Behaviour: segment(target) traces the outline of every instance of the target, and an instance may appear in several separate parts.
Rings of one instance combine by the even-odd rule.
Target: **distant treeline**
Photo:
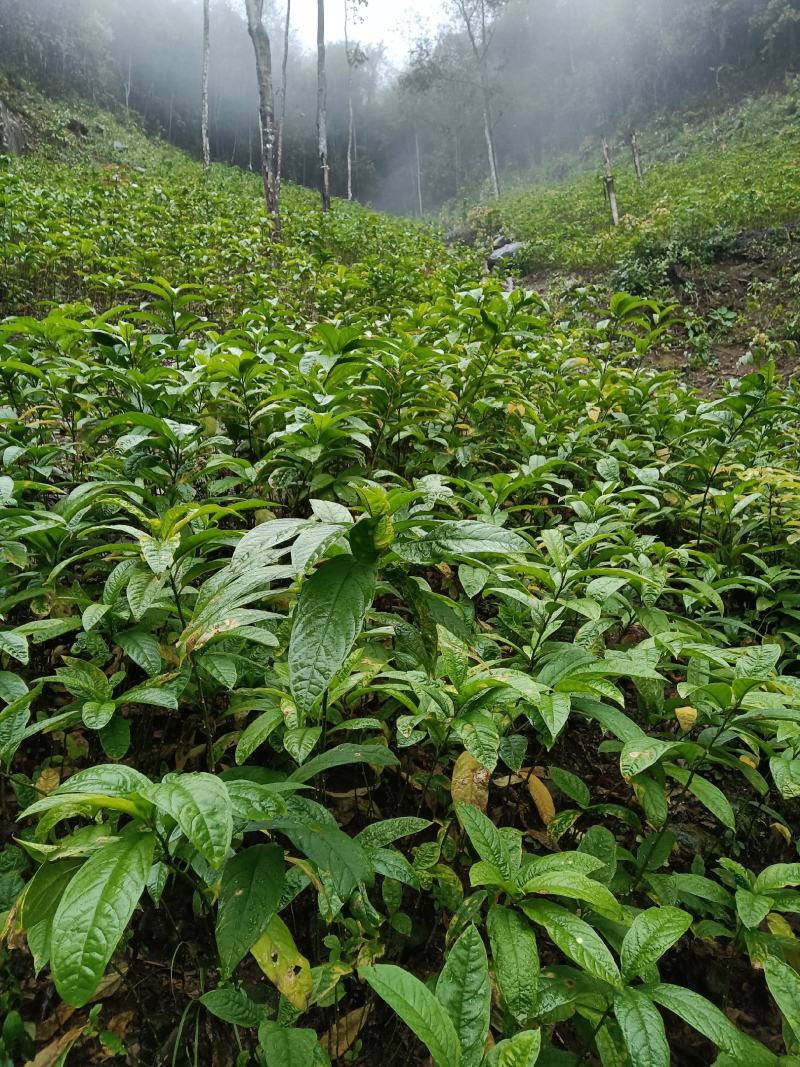
[[[800,0],[482,0],[489,28],[485,53],[492,127],[500,181],[531,166],[546,165],[587,140],[633,128],[656,112],[679,107],[700,93],[726,94],[776,81],[800,65]],[[24,74],[52,93],[76,93],[138,113],[148,129],[199,154],[202,16],[197,0],[0,0],[0,67],[9,75]],[[380,47],[357,49],[358,23],[351,20],[351,49],[356,139],[354,186],[356,196],[383,208],[413,213],[489,189],[484,112],[486,92],[457,0],[441,0],[451,17],[436,39],[412,41],[405,68],[394,71]],[[213,159],[258,168],[257,98],[253,54],[243,17],[235,0],[214,0],[211,29],[210,129]],[[284,176],[307,185],[317,181],[316,58],[293,43],[290,52]],[[348,54],[342,42],[328,48],[329,130],[334,193],[344,194],[348,120]],[[274,67],[280,69],[284,0],[268,3]]]

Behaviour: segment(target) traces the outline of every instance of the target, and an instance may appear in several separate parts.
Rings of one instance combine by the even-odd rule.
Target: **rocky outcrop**
[[[19,155],[23,153],[26,145],[24,125],[21,117],[14,112],[0,98],[0,154],[11,155]]]
[[[498,246],[497,245],[489,255],[487,261],[488,270],[491,271],[500,263],[504,260],[511,258],[525,246],[522,242],[514,241],[509,240]]]

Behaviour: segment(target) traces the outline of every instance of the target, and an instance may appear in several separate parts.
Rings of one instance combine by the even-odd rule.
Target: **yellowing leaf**
[[[340,1059],[350,1049],[368,1020],[371,1010],[371,1005],[367,1004],[345,1015],[320,1038],[320,1043],[332,1060]]]
[[[60,784],[60,775],[58,769],[54,767],[50,767],[41,771],[34,783],[35,789],[41,794],[46,796],[52,793]]]
[[[264,974],[296,1009],[301,1012],[307,1010],[312,989],[312,979],[309,961],[300,953],[287,926],[277,914],[271,920],[262,936],[250,950]]]
[[[453,803],[462,802],[471,804],[485,813],[488,803],[490,774],[489,770],[482,766],[472,754],[466,751],[459,756],[454,765],[452,774],[451,789]]]
[[[740,762],[744,763],[754,769],[757,769],[758,765],[758,761],[751,756],[747,755],[741,755],[739,758]]]
[[[698,716],[698,710],[692,706],[684,706],[676,709],[675,714],[682,731],[687,732],[693,728]]]
[[[777,822],[770,823],[770,829],[772,830],[784,840],[787,845],[792,845],[792,834],[788,827],[781,823]]]
[[[548,826],[556,814],[555,806],[551,795],[549,791],[542,780],[532,773],[528,780],[528,787],[530,795],[545,826]]]
[[[587,413],[590,420],[594,423],[598,421],[601,413],[599,409],[594,407],[588,409]]]
[[[766,921],[771,934],[774,936],[792,939],[795,940],[795,935],[789,922],[782,915],[772,912],[766,916]]]

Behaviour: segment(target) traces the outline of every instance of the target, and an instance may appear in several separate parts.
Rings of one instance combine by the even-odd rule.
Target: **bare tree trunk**
[[[610,153],[610,149],[607,141],[604,137],[603,144],[603,151],[605,170],[605,175],[603,179],[606,197],[610,208],[613,226],[618,226],[620,220],[614,178],[612,171],[612,167]]]
[[[489,93],[488,88],[485,91],[484,101],[484,130],[489,161],[490,173],[493,194],[496,199],[500,200],[500,187],[497,166],[496,151],[495,146],[490,107]]]
[[[280,99],[281,101],[277,145],[276,178],[279,185],[282,179],[283,167],[283,159],[284,137],[287,101],[288,75],[288,63],[289,41],[291,21],[291,0],[287,0],[283,47],[281,87]]]
[[[129,116],[130,104],[130,99],[132,87],[132,53],[129,51],[129,57],[127,78],[123,84],[125,97],[126,120]]]
[[[263,22],[263,12],[264,0],[246,0],[248,31],[253,43],[259,92],[259,114],[261,149],[262,174],[267,211],[273,221],[273,236],[278,237],[280,233],[279,188],[276,178],[275,161],[275,131],[271,57],[269,36]]]
[[[203,29],[201,107],[201,131],[202,153],[204,173],[207,173],[210,165],[209,118],[208,92],[209,84],[210,30],[210,0],[203,0]]]
[[[330,173],[328,155],[327,116],[327,83],[325,53],[325,0],[317,0],[318,19],[317,32],[318,85],[317,102],[318,146],[320,173],[321,207],[323,212],[329,212],[331,204]]]
[[[478,0],[477,6],[471,5],[465,0],[454,0],[456,10],[461,16],[479,72],[483,107],[484,133],[487,149],[492,190],[495,199],[500,199],[500,188],[492,116],[488,60],[493,30],[488,21],[486,0]]]
[[[348,132],[347,155],[347,200],[353,201],[353,152],[354,130],[353,83],[353,59],[350,48],[348,19],[349,11],[349,0],[344,0],[344,27],[345,49],[348,66]]]
[[[418,207],[420,217],[424,215],[421,172],[421,164],[420,149],[418,132],[415,128],[415,142],[416,164],[416,184]]]
[[[634,165],[636,176],[639,181],[643,181],[643,175],[640,152],[640,147],[638,134],[635,130],[630,133],[630,141]]]
[[[354,112],[352,94],[352,68],[349,72],[348,105],[349,112],[348,121],[347,166],[347,200],[353,201],[353,155],[354,133]]]

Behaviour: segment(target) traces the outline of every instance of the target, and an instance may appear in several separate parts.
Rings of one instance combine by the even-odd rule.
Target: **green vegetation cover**
[[[310,193],[286,187],[283,241],[269,244],[257,178],[215,166],[209,172],[128,132],[124,157],[110,119],[90,119],[92,155],[69,166],[53,154],[2,162],[0,376],[0,747],[5,845],[0,855],[2,1064],[33,1060],[35,1038],[48,1064],[118,1057],[131,1063],[295,1065],[431,1061],[439,1067],[770,1065],[800,1063],[797,818],[800,783],[798,384],[758,359],[718,391],[703,396],[650,359],[678,328],[678,309],[656,300],[582,286],[551,304],[532,290],[484,278],[474,255],[446,249],[429,230],[340,203],[322,219]]]

